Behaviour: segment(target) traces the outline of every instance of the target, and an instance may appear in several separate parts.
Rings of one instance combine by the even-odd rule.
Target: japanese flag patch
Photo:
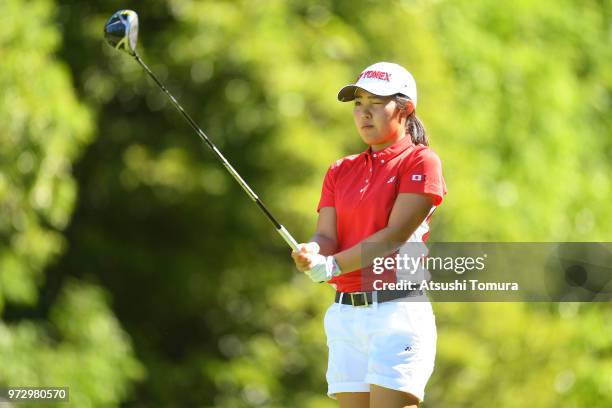
[[[414,174],[411,176],[411,180],[414,181],[423,181],[425,177],[423,176],[425,175],[418,174]]]

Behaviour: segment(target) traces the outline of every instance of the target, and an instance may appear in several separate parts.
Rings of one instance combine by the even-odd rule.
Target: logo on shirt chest
[[[397,177],[393,176],[389,178],[386,183],[388,184],[392,183],[395,179]]]

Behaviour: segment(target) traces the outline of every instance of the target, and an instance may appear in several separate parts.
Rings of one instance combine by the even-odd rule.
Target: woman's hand
[[[320,283],[328,281],[334,277],[340,275],[342,272],[337,262],[333,256],[324,256],[320,254],[311,255],[310,268],[305,273],[313,282]]]
[[[305,272],[311,268],[314,256],[319,254],[320,248],[317,242],[310,242],[308,243],[303,243],[298,245],[298,251],[292,251],[291,255],[295,263],[297,269],[301,272]]]

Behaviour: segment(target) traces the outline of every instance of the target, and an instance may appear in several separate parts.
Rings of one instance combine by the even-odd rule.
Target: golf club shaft
[[[139,64],[143,67],[148,74],[160,88],[167,95],[174,105],[185,118],[198,135],[208,146],[222,163],[226,169],[238,183],[251,199],[252,201],[256,203],[261,210],[273,224],[277,231],[285,241],[293,250],[297,250],[298,243],[293,237],[274,217],[255,193],[242,178],[236,170],[231,165],[218,149],[183,108],[174,97],[141,59],[137,53],[134,53],[134,57]]]

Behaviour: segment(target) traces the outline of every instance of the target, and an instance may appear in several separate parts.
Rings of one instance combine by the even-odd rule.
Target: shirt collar
[[[410,136],[407,135],[401,139],[397,141],[392,145],[382,150],[373,153],[370,147],[364,152],[366,156],[369,156],[375,159],[381,160],[388,161],[392,159],[401,153],[414,146]]]

